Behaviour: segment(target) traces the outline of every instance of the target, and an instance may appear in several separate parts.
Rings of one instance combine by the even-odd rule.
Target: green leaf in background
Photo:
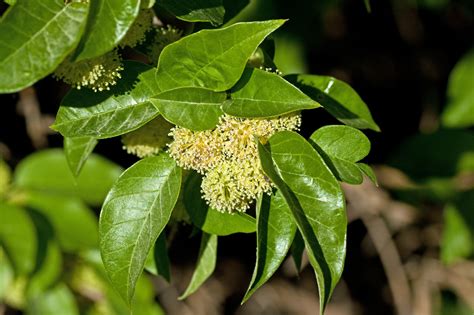
[[[147,260],[145,264],[145,269],[154,275],[159,275],[169,282],[171,281],[170,263],[167,249],[166,240],[166,236],[163,231],[158,238],[156,242],[152,251],[148,255]]]
[[[218,236],[210,234],[203,232],[201,242],[197,264],[196,268],[194,272],[191,280],[187,288],[183,294],[178,298],[181,300],[186,298],[197,290],[212,274],[215,268],[217,256],[217,242]]]
[[[56,283],[58,282],[63,272],[63,260],[60,248],[54,240],[45,240],[44,244],[43,255],[41,263],[36,269],[35,272],[29,281],[27,289],[27,294],[29,298],[34,298],[41,294]]]
[[[98,93],[88,89],[72,90],[63,98],[54,125],[50,127],[58,131],[65,137],[93,137],[99,139],[117,136],[135,130],[157,116],[159,111],[147,100],[160,92],[155,83],[154,74],[155,70],[145,64],[133,61],[125,61],[123,75],[116,85],[108,91]]]
[[[74,176],[77,177],[82,169],[85,163],[97,144],[98,140],[92,137],[73,137],[75,138],[66,137],[63,144],[64,148],[65,155],[70,169]]]
[[[371,5],[370,0],[364,0],[364,2],[366,9],[368,13],[371,13]]]
[[[156,77],[160,87],[163,91],[181,87],[202,87],[217,91],[225,91],[230,89],[239,79],[243,72],[248,59],[266,37],[283,24],[285,20],[271,20],[260,22],[237,23],[221,29],[211,30],[202,30],[186,37],[166,47],[160,55]]]
[[[131,304],[137,280],[142,272],[148,254],[160,234],[170,219],[171,213],[178,198],[181,182],[181,169],[176,165],[175,161],[166,154],[162,154],[141,160],[125,171],[114,185],[108,195],[102,208],[99,226],[100,248],[102,257],[106,271],[113,285],[127,303]]]
[[[193,0],[189,1],[173,0],[159,0],[158,5],[164,8],[181,20],[192,22],[209,22],[215,26],[221,25],[224,21],[225,11],[223,0]]]
[[[474,126],[474,75],[474,50],[472,50],[459,61],[451,72],[448,85],[448,103],[442,115],[442,122],[447,127],[456,127],[458,128]]]
[[[225,112],[231,115],[241,117],[270,117],[277,116],[305,109],[312,109],[321,106],[277,74],[254,68],[247,68],[238,83],[232,89],[231,99],[223,108]]]
[[[247,214],[243,213],[233,213],[221,212],[214,209],[210,208],[202,198],[201,193],[201,176],[196,173],[192,173],[188,178],[185,184],[184,191],[188,192],[184,196],[184,203],[187,211],[193,224],[198,227],[203,231],[212,234],[223,236],[238,233],[252,233],[256,231],[256,222],[254,218]]]
[[[77,305],[73,294],[64,283],[59,283],[54,287],[40,295],[35,298],[28,303],[28,308],[26,311],[26,315],[56,315],[60,314],[69,315],[79,315],[79,310]]]
[[[64,250],[70,252],[74,252],[80,250],[97,247],[98,244],[97,219],[93,211],[89,208],[79,199],[73,197],[54,194],[50,194],[42,192],[29,192],[26,196],[26,204],[30,207],[44,215],[50,222],[55,232],[55,236]]]
[[[226,92],[214,92],[208,89],[191,87],[192,88],[180,88],[166,91],[155,96],[150,100],[156,107],[162,116],[173,124],[192,130],[200,130],[213,129],[219,123],[219,118],[223,113],[221,107],[222,103],[226,100]]]
[[[334,289],[342,274],[346,250],[346,232],[347,220],[345,212],[345,202],[343,193],[339,184],[315,149],[299,134],[288,131],[283,131],[275,134],[270,138],[266,147],[259,143],[259,153],[263,169],[283,195],[291,210],[299,230],[302,234],[311,264],[315,270],[320,296],[320,310],[322,314]]]
[[[5,297],[7,294],[14,280],[14,272],[13,268],[8,260],[6,255],[2,247],[0,247],[0,301],[4,301]]]
[[[370,151],[370,141],[360,130],[348,126],[332,125],[323,127],[317,130],[311,135],[310,140],[315,148],[321,155],[334,174],[340,180],[352,184],[359,184],[363,182],[362,169],[355,163],[367,156]]]
[[[9,167],[0,157],[0,200],[2,199],[3,195],[7,193],[9,189],[11,178],[11,171]]]
[[[367,106],[357,93],[346,83],[331,77],[323,76],[299,74],[300,75],[293,75],[285,76],[285,78],[299,88],[310,97],[319,103],[334,117],[345,124],[360,129],[371,129],[376,131],[380,131],[380,129],[373,119]]]
[[[18,91],[33,84],[53,71],[74,48],[78,43],[85,27],[88,10],[88,4],[80,2],[65,4],[63,0],[23,0],[14,5],[0,21],[0,79],[0,93],[9,93]]]
[[[37,252],[37,248],[36,229],[30,217],[24,209],[19,207],[0,202],[0,242],[13,266],[17,274],[27,274],[34,270]]]
[[[98,155],[92,154],[78,177],[74,178],[69,169],[62,149],[48,149],[32,154],[20,162],[15,170],[13,183],[18,187],[33,191],[54,193],[78,197],[89,204],[96,206],[100,206],[105,198],[109,190],[122,171],[121,167],[106,159]]]
[[[90,12],[87,23],[87,27],[83,38],[81,41],[75,54],[76,61],[93,58],[102,55],[116,47],[117,45],[125,35],[139,13],[140,5],[140,0],[96,0],[91,2]]]
[[[296,225],[292,217],[291,212],[285,200],[279,191],[270,196],[264,194],[257,204],[257,252],[256,263],[251,282],[242,302],[247,301],[256,290],[269,280],[284,260],[289,250],[296,232]]]

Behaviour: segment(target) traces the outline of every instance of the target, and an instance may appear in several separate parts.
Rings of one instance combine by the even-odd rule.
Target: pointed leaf
[[[224,21],[224,16],[226,11],[223,5],[223,0],[194,0],[190,1],[170,0],[159,0],[158,4],[170,12],[178,18],[185,21],[192,22],[210,22],[213,26],[221,25]]]
[[[156,85],[154,77],[154,69],[147,65],[132,61],[125,61],[122,79],[110,90],[98,93],[88,89],[71,90],[63,99],[54,124],[51,128],[58,131],[65,137],[93,137],[99,139],[117,136],[135,130],[157,116],[159,111],[148,101],[149,97],[156,95],[160,92]]]
[[[156,107],[162,116],[173,124],[192,130],[200,130],[213,129],[219,121],[219,117],[223,114],[221,107],[222,103],[226,100],[226,92],[213,92],[212,90],[201,88],[179,88],[163,92],[155,96],[150,100]]]
[[[257,254],[256,263],[251,282],[242,302],[243,303],[248,300],[255,291],[270,279],[286,257],[296,232],[296,225],[292,217],[291,212],[286,202],[281,193],[278,191],[270,196],[265,194],[259,201],[257,205]]]
[[[282,193],[291,210],[299,230],[302,234],[311,264],[315,270],[320,296],[321,313],[323,312],[334,289],[342,274],[346,249],[346,229],[347,221],[345,211],[345,202],[343,193],[339,184],[315,149],[302,137],[295,132],[284,131],[271,136],[267,148],[259,143],[259,153],[263,169]]]
[[[228,27],[215,30],[203,30],[188,36],[166,47],[161,54],[156,75],[160,87],[163,91],[181,87],[202,87],[217,91],[225,91],[229,89],[238,81],[244,70],[247,61],[263,40],[285,22],[284,20],[271,20],[262,22],[237,23]]]
[[[67,161],[70,169],[74,176],[77,177],[88,158],[94,149],[98,142],[97,138],[89,137],[73,137],[75,138],[65,137],[64,140],[64,150]]]
[[[319,107],[320,105],[307,96],[297,88],[275,73],[271,73],[255,68],[247,68],[238,83],[232,89],[231,100],[227,102],[223,109],[227,113],[234,116],[245,117],[268,117],[277,116],[305,109],[311,109]]]
[[[319,103],[332,115],[337,119],[347,125],[360,129],[371,129],[376,131],[380,131],[380,129],[373,119],[367,106],[357,93],[347,83],[338,80],[332,77],[300,74],[301,75],[293,75],[285,76],[285,78],[299,88],[310,97]]]
[[[113,49],[121,40],[125,35],[139,13],[140,5],[140,0],[95,0],[91,2],[90,13],[88,19],[86,32],[75,54],[77,61],[100,56]]]
[[[0,79],[0,93],[9,93],[18,91],[31,85],[52,72],[75,47],[78,43],[85,27],[88,10],[88,4],[75,2],[67,4],[62,0],[24,0],[18,1],[0,21]]]
[[[376,175],[373,170],[368,164],[362,163],[356,163],[356,164],[363,173],[378,187],[378,183]]]
[[[181,182],[181,170],[169,156],[163,153],[159,155],[141,160],[125,171],[112,188],[105,201],[101,213],[99,227],[100,245],[101,253],[105,268],[112,284],[129,305],[133,296],[136,283],[143,269],[148,254],[160,234],[168,222],[179,194]]]
[[[178,298],[181,300],[186,298],[190,295],[194,293],[212,274],[215,268],[217,255],[217,235],[213,235],[209,234],[203,232],[201,242],[197,264],[196,268],[194,272],[191,280],[187,288],[183,294]]]

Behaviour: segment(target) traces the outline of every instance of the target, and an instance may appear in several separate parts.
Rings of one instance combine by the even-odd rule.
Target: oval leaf
[[[91,4],[90,12],[87,24],[87,28],[83,38],[75,54],[76,61],[96,57],[104,54],[116,47],[117,45],[126,34],[128,30],[138,15],[140,7],[140,0],[93,0]]]
[[[217,235],[213,235],[209,234],[203,232],[201,242],[197,264],[196,268],[191,279],[190,283],[185,291],[179,298],[180,300],[184,299],[195,292],[212,274],[215,268],[217,255]]]
[[[31,85],[52,72],[77,45],[84,30],[88,11],[88,4],[75,2],[66,5],[63,0],[23,0],[17,2],[0,21],[0,79],[0,93],[16,92]]]
[[[117,85],[113,86],[111,90],[98,93],[88,89],[72,90],[62,100],[54,125],[50,127],[58,131],[65,137],[93,137],[98,139],[114,137],[134,130],[156,117],[158,113],[157,109],[148,101],[149,97],[156,95],[161,91],[155,85],[154,70],[149,66],[135,61],[125,61],[123,76]]]
[[[242,303],[248,300],[253,293],[266,282],[270,279],[286,257],[296,232],[296,225],[292,217],[291,212],[285,200],[278,190],[276,193],[270,196],[265,194],[259,201],[257,205],[257,254],[256,263],[252,278],[251,283],[243,299]]]
[[[84,164],[94,149],[98,142],[97,138],[89,137],[77,137],[73,138],[65,137],[64,140],[64,150],[67,161],[72,173],[76,177],[78,176]]]
[[[289,206],[295,221],[304,239],[310,262],[315,271],[320,295],[320,311],[323,312],[334,289],[342,274],[346,249],[346,230],[347,220],[345,212],[345,202],[343,193],[339,184],[315,149],[302,137],[296,133],[288,131],[284,131],[275,134],[268,140],[268,148],[259,143],[259,153],[263,170],[271,179],[281,192]]]
[[[163,92],[153,97],[150,101],[155,105],[162,116],[173,124],[192,130],[200,130],[213,129],[219,123],[219,118],[223,113],[221,107],[222,103],[226,100],[226,92],[214,92],[210,90],[202,88],[179,88]]]
[[[168,222],[179,194],[181,182],[181,170],[171,158],[165,154],[160,155],[140,160],[124,172],[112,188],[105,201],[101,213],[99,226],[100,248],[105,268],[112,284],[120,294],[124,300],[130,304],[134,293],[136,283],[143,269],[148,254],[160,234]]]
[[[223,4],[223,0],[195,0],[191,1],[171,0],[159,0],[158,4],[170,12],[178,18],[185,21],[192,22],[209,22],[215,26],[220,25],[224,22],[224,18],[226,11]]]
[[[223,109],[227,114],[240,117],[267,117],[278,116],[305,109],[312,109],[321,106],[277,74],[254,68],[247,68],[238,83],[232,88],[231,100],[227,102]]]
[[[202,30],[165,47],[160,56],[156,75],[160,87],[163,91],[181,87],[202,87],[217,91],[227,91],[238,81],[244,70],[247,61],[263,40],[285,22],[284,20],[271,20],[262,22],[237,23],[225,28],[214,30]]]
[[[301,75],[293,75],[285,76],[286,79],[294,84],[310,97],[319,103],[332,115],[337,119],[347,125],[360,129],[371,129],[376,131],[380,131],[380,129],[373,119],[367,106],[357,93],[349,85],[342,81],[336,79],[332,77],[300,74]]]

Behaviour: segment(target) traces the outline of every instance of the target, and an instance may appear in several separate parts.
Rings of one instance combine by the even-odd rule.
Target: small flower
[[[113,50],[106,54],[98,57],[77,62],[73,62],[69,59],[64,60],[55,71],[54,75],[57,79],[61,79],[76,89],[80,89],[83,87],[90,88],[96,92],[98,91],[109,90],[111,86],[115,85],[121,77],[120,73],[123,69],[121,62],[121,59],[116,50]]]
[[[134,22],[129,29],[124,37],[118,45],[123,48],[124,46],[134,47],[144,42],[146,38],[146,34],[152,27],[153,20],[154,14],[152,9],[141,9],[137,17]]]
[[[136,155],[140,158],[144,158],[150,156],[158,154],[166,145],[171,140],[168,136],[168,134],[173,125],[172,125],[160,116],[159,116],[138,129],[122,136],[123,149],[127,151],[127,153]]]
[[[182,31],[170,25],[165,26],[157,28],[153,43],[149,48],[149,55],[154,64],[156,64],[163,49],[168,45],[180,39],[182,35]]]

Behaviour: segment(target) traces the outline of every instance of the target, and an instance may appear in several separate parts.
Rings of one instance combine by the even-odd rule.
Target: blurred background
[[[372,151],[366,162],[374,167],[379,183],[379,188],[366,181],[360,186],[344,185],[348,203],[348,245],[345,271],[327,311],[328,315],[372,314],[399,315],[474,315],[474,0],[468,0],[327,0],[252,0],[232,22],[284,18],[290,19],[274,36],[276,47],[275,63],[283,73],[309,73],[333,76],[350,84],[368,105],[382,132],[366,132],[372,143]],[[191,277],[199,246],[198,238],[190,238],[191,228],[184,226],[174,236],[170,248],[173,278],[171,284],[155,277],[148,288],[155,293],[144,297],[150,303],[156,302],[162,308],[147,311],[170,314],[269,314],[318,314],[317,291],[312,271],[306,267],[298,274],[291,259],[287,260],[277,274],[244,305],[240,304],[253,270],[255,255],[255,236],[243,234],[220,238],[216,273],[199,291],[185,301],[176,301]],[[48,128],[68,87],[48,77],[18,94],[0,95],[0,156],[14,170],[26,157],[41,149],[62,147],[62,137]],[[123,151],[119,138],[100,142],[94,151],[116,164],[108,171],[113,173],[137,160]],[[91,285],[73,286],[73,294],[85,305],[92,305],[102,296],[93,290],[97,285],[84,267],[68,280]],[[304,114],[302,133],[307,137],[320,126],[339,123],[321,109]],[[2,279],[0,314],[21,314],[22,302],[18,296],[8,296],[4,270],[0,268]],[[62,267],[74,264],[74,254],[63,253]],[[123,314],[119,307],[108,313],[89,313],[81,303],[81,312],[88,314]],[[100,207],[91,203],[90,208],[97,214]]]

